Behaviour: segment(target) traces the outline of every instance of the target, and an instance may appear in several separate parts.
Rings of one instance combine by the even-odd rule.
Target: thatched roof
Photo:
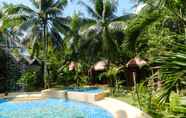
[[[108,60],[101,60],[103,61],[98,61],[94,66],[94,70],[97,71],[102,71],[106,69],[108,64]]]
[[[76,63],[73,61],[72,60],[68,66],[69,70],[70,71],[75,70],[76,66]]]
[[[144,60],[138,57],[136,57],[130,60],[129,61],[126,65],[128,67],[139,67],[140,68],[144,66],[145,65],[147,65],[147,62]]]

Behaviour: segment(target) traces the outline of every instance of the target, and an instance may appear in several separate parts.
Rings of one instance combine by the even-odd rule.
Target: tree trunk
[[[43,70],[44,74],[43,72],[44,76],[43,74],[44,83],[44,87],[45,89],[49,88],[49,83],[48,80],[49,82],[48,78],[49,80],[48,75],[48,71],[47,67],[48,69],[47,62],[48,58],[47,60],[48,50],[48,45],[47,32],[47,26],[46,28],[47,24],[45,21],[44,26],[44,69],[43,67],[44,71]]]

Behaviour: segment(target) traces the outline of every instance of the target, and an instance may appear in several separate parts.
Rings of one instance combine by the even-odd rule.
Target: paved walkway
[[[92,103],[94,104],[105,109],[111,113],[113,113],[111,114],[115,117],[113,118],[151,118],[150,116],[136,108],[137,107],[134,107],[124,102],[111,98],[106,98],[103,100]]]

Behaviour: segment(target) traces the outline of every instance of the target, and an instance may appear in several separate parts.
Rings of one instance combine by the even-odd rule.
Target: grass
[[[132,93],[127,93],[126,95],[120,96],[111,96],[114,98],[127,103],[133,106],[134,106],[138,107],[138,103],[136,99]]]

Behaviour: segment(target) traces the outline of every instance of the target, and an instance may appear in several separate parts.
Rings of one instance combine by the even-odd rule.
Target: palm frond
[[[34,19],[29,19],[21,24],[19,28],[19,29],[24,31],[30,28],[30,25],[36,23],[37,21],[37,19],[33,18]]]
[[[95,12],[97,11],[95,11],[88,5],[84,2],[83,1],[79,1],[79,4],[85,7],[87,11],[93,18],[100,19],[101,17]]]
[[[29,0],[35,8],[39,9],[39,2],[38,4],[37,0]]]
[[[52,39],[52,43],[54,48],[60,48],[61,47],[63,42],[62,38],[58,32],[56,31],[54,30],[56,29],[51,29],[51,34],[50,34]]]
[[[125,21],[130,20],[135,18],[137,16],[134,14],[128,14],[126,15],[125,15],[113,18],[112,21]]]
[[[122,31],[123,31],[127,28],[127,24],[123,22],[113,22],[109,24],[109,30],[113,32]]]
[[[53,3],[52,7],[56,7],[62,10],[63,10],[66,5],[67,5],[68,1],[66,0],[57,0],[57,1]]]
[[[104,7],[102,8],[104,8],[102,12],[102,16],[104,16],[106,18],[112,18],[116,15],[113,14],[116,12],[117,8],[117,0],[105,0],[104,3]]]
[[[179,50],[178,50],[174,52],[167,53],[166,55],[162,55],[157,61],[161,66],[161,71],[164,76],[163,77],[163,78],[165,82],[163,85],[163,92],[160,97],[160,100],[162,103],[169,102],[169,97],[172,91],[176,91],[181,90],[181,88],[185,86],[184,84],[186,80],[185,76],[186,74],[186,46],[184,45],[182,45],[182,49],[180,50],[179,46],[181,45],[179,45],[177,49],[179,49]],[[175,48],[177,47],[175,44]]]

